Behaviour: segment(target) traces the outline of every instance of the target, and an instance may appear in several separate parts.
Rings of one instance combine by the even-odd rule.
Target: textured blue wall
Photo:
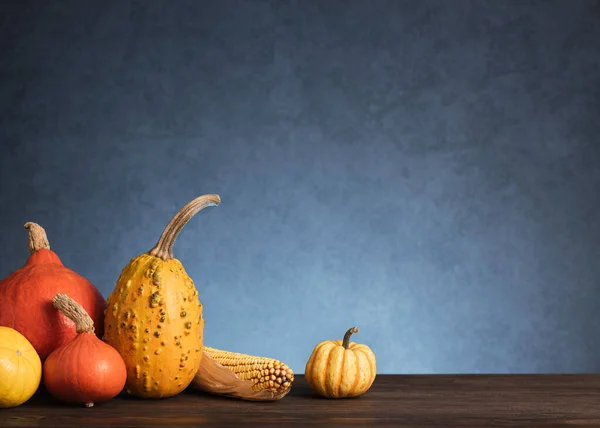
[[[0,277],[22,264],[28,255],[24,222],[35,221],[46,227],[53,247],[68,266],[87,276],[107,296],[129,258],[150,249],[173,214],[193,197],[205,193],[220,193],[223,205],[203,211],[184,228],[174,251],[195,281],[205,308],[206,342],[212,346],[282,359],[300,374],[316,342],[339,338],[353,324],[362,329],[356,339],[371,346],[377,355],[379,373],[495,372],[585,372],[600,370],[600,223],[598,214],[600,177],[600,5],[598,1],[231,1],[2,2],[1,27]]]

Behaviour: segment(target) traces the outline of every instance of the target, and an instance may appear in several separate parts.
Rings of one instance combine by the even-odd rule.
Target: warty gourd
[[[206,207],[220,205],[220,197],[214,194],[201,196],[193,200],[174,216],[164,230],[156,246],[148,252],[133,258],[123,270],[113,292],[109,295],[104,325],[104,340],[119,352],[127,366],[127,378],[125,389],[129,394],[143,398],[162,398],[177,395],[189,385],[199,368],[203,353],[203,337],[204,321],[196,287],[179,260],[173,257],[172,247],[183,226],[198,212]]]

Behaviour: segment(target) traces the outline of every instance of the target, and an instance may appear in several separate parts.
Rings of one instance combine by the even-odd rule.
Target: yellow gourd
[[[376,359],[374,354],[368,346],[350,341],[350,336],[358,331],[357,327],[353,327],[346,332],[343,340],[330,340],[319,343],[314,349],[306,365],[305,372],[306,381],[315,393],[324,397],[333,398],[357,397],[365,393],[372,385],[376,376]]]
[[[12,328],[1,326],[0,329],[0,408],[10,408],[18,406],[30,399],[37,390],[41,381],[42,371],[42,366],[40,358],[38,354],[29,341],[20,333]]]
[[[127,372],[126,393],[142,398],[162,398],[177,395],[188,386],[199,368],[203,352],[203,335],[204,323],[202,308],[194,282],[188,275],[180,261],[173,257],[172,248],[178,234],[186,223],[204,207],[220,205],[219,195],[204,195],[193,200],[175,215],[164,230],[156,246],[147,253],[134,257],[123,270],[113,291],[108,298],[104,326],[104,340],[118,351],[126,364]]]

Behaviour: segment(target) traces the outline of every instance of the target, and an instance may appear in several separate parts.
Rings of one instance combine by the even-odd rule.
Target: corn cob
[[[290,391],[294,376],[293,372],[286,364],[271,358],[259,357],[215,349],[205,346],[200,367],[191,384],[191,388],[213,394],[253,401],[272,401],[281,399]]]
[[[252,390],[269,390],[277,393],[284,391],[290,387],[294,379],[294,373],[287,365],[277,360],[270,358],[253,356],[205,347],[206,354],[219,363],[230,370],[240,379],[252,381]]]

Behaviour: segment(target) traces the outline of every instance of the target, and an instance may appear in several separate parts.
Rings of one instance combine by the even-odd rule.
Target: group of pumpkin
[[[196,287],[179,260],[173,258],[172,247],[183,226],[204,207],[220,205],[219,195],[203,195],[191,201],[172,218],[153,249],[132,259],[122,271],[115,288],[106,301],[96,287],[83,277],[63,265],[56,253],[51,250],[44,228],[34,223],[27,223],[30,255],[25,264],[0,282],[0,408],[16,407],[30,399],[42,383],[50,394],[62,401],[91,407],[94,403],[109,400],[123,391],[141,398],[163,398],[177,395],[188,387],[214,394],[255,401],[271,401],[280,399],[290,391],[295,376],[290,368],[277,360],[218,350],[203,345],[204,321]],[[366,345],[350,342],[350,335],[359,331],[355,328],[348,330],[343,340],[330,340],[319,343],[314,349],[306,365],[305,377],[310,387],[320,396],[335,398],[360,396],[370,388],[376,376],[376,357]]]

